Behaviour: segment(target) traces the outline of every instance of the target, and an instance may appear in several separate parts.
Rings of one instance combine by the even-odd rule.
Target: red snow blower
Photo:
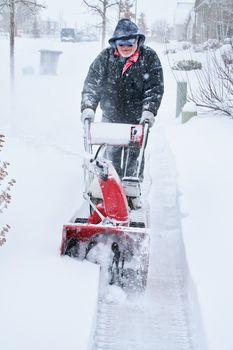
[[[83,164],[84,169],[85,189],[83,194],[84,200],[82,205],[69,222],[63,226],[61,249],[61,255],[67,255],[81,260],[85,259],[100,264],[102,269],[108,272],[108,283],[117,285],[126,288],[141,290],[145,288],[147,278],[149,255],[149,242],[148,211],[144,206],[131,204],[141,202],[140,173],[149,130],[148,123],[137,125],[110,123],[90,123],[85,120],[84,129],[84,139],[85,151],[89,153]],[[106,158],[106,149],[110,146],[121,146],[128,155],[132,147],[140,147],[139,155],[135,167],[135,176],[124,176],[120,179],[111,161]],[[124,175],[128,165],[128,156],[126,156]],[[95,154],[92,149],[99,146]]]

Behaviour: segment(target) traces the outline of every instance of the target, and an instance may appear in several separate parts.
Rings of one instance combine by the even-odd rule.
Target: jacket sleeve
[[[85,79],[83,88],[82,92],[81,109],[81,113],[85,108],[90,108],[94,110],[95,111],[97,107],[100,100],[101,95],[101,91],[106,74],[106,69],[108,57],[106,49],[105,51],[104,49],[97,57],[91,65],[88,72],[86,79]]]
[[[148,59],[148,69],[145,77],[143,102],[143,111],[147,110],[151,112],[156,116],[161,102],[164,91],[164,87],[163,72],[160,60],[155,52],[152,52]]]

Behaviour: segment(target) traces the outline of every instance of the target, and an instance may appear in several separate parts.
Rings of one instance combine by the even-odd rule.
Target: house
[[[194,33],[193,38],[194,43],[202,43],[210,39],[215,39],[222,40],[225,38],[233,36],[233,2],[229,0],[216,1],[214,0],[196,0],[193,11],[194,11],[195,15]]]
[[[186,0],[184,1],[178,1],[177,3],[174,21],[174,31],[175,39],[180,41],[183,40],[187,40],[187,26],[190,22],[190,15],[196,1],[192,0]]]

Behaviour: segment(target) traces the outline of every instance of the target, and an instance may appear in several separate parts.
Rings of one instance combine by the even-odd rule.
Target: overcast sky
[[[50,17],[50,19],[57,19],[62,17],[66,24],[70,26],[81,23],[82,25],[89,22],[93,22],[95,20],[93,16],[87,10],[86,6],[82,2],[82,0],[44,0],[47,6],[47,10],[44,12],[43,17]],[[152,23],[157,19],[167,19],[172,25],[174,13],[176,5],[177,0],[137,0],[137,16],[141,11],[145,13],[148,26]]]

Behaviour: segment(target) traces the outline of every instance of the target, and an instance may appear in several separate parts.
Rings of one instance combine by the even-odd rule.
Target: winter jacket
[[[127,59],[117,56],[113,47],[107,48],[101,52],[91,65],[87,76],[84,83],[82,94],[81,111],[89,107],[95,111],[99,103],[103,113],[103,121],[125,123],[138,123],[141,117],[142,111],[147,110],[156,115],[162,99],[164,89],[163,80],[163,74],[160,61],[155,51],[147,46],[142,45],[139,49],[140,53],[139,59],[129,67],[122,76],[122,70]]]

